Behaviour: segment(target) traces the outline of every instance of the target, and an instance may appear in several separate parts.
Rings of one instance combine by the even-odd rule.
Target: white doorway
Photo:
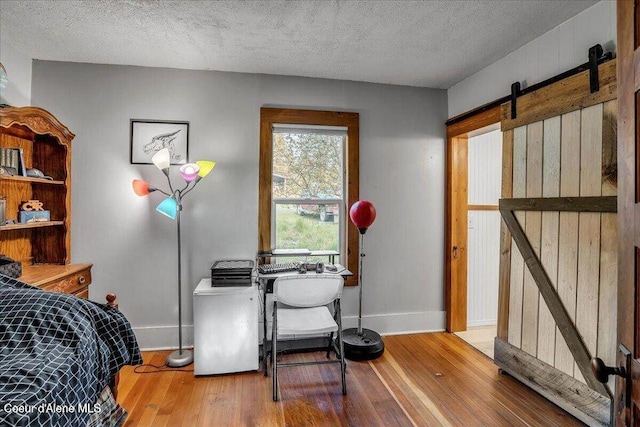
[[[499,259],[500,249],[500,216],[498,205],[501,193],[502,149],[502,132],[498,129],[483,129],[475,135],[471,134],[468,140],[468,228],[467,259],[467,330],[456,334],[493,359],[493,345],[497,330]]]

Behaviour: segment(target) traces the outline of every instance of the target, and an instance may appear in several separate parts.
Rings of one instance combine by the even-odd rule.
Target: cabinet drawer
[[[43,288],[44,290],[65,293],[77,293],[81,291],[87,291],[87,287],[91,282],[91,272],[90,268],[87,268],[74,273],[47,284]]]

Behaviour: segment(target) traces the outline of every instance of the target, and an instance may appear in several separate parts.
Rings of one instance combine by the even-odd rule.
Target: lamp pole
[[[178,324],[179,348],[168,356],[165,363],[167,367],[182,367],[193,363],[193,352],[183,349],[182,324],[182,278],[181,245],[181,228],[180,217],[182,209],[182,198],[194,188],[202,178],[208,175],[215,166],[215,162],[203,160],[192,163],[186,163],[180,169],[180,173],[186,182],[183,188],[174,190],[170,177],[171,154],[168,148],[164,148],[155,153],[151,160],[164,174],[167,180],[170,191],[169,192],[150,186],[148,182],[141,180],[133,180],[132,184],[134,192],[139,196],[145,196],[153,192],[157,191],[167,196],[156,208],[158,212],[176,221],[177,226],[178,268]]]
[[[193,362],[193,353],[188,350],[183,350],[182,323],[182,296],[181,298],[182,280],[181,251],[181,224],[180,219],[182,207],[181,200],[181,192],[177,190],[174,194],[177,204],[176,220],[177,228],[178,265],[178,323],[179,345],[179,349],[171,353],[167,358],[165,364],[170,367],[181,367],[189,365]]]

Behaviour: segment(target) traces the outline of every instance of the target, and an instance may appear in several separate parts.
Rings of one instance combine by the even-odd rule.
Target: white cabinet
[[[212,287],[210,277],[201,280],[194,293],[194,375],[205,375],[257,370],[259,366],[259,351],[258,330],[259,296],[257,287]]]

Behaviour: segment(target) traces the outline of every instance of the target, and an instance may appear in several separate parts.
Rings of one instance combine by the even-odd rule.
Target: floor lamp
[[[370,360],[380,357],[384,351],[384,344],[381,336],[373,330],[362,328],[362,309],[363,275],[364,241],[364,235],[369,227],[376,218],[376,211],[373,205],[368,201],[358,201],[350,208],[350,218],[359,231],[360,235],[360,256],[358,282],[359,286],[359,304],[358,327],[344,330],[343,335],[343,341],[345,357],[351,360]]]
[[[168,356],[165,363],[167,366],[176,368],[186,366],[193,362],[193,352],[183,349],[182,330],[182,309],[181,294],[182,282],[180,214],[182,210],[182,200],[198,183],[201,179],[208,175],[215,166],[216,162],[206,161],[199,161],[185,164],[180,167],[180,173],[185,182],[184,188],[174,190],[170,177],[170,152],[168,148],[162,148],[152,158],[153,164],[164,173],[168,182],[170,193],[151,186],[147,182],[140,180],[133,180],[133,190],[139,196],[145,196],[152,192],[157,191],[167,196],[157,207],[157,211],[170,218],[176,220],[177,230],[178,265],[178,316],[179,348]]]

